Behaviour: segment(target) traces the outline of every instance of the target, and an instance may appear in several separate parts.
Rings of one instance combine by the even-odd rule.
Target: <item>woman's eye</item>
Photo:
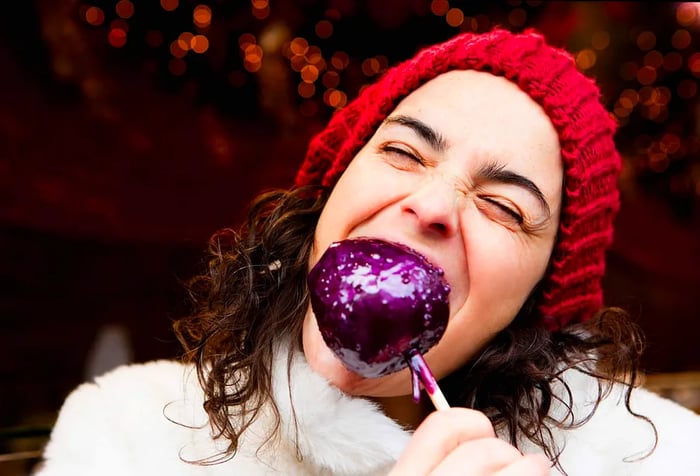
[[[407,159],[422,165],[424,164],[423,160],[416,154],[409,149],[389,144],[387,144],[380,147],[382,152],[395,156],[403,160]]]
[[[517,224],[522,225],[524,221],[523,215],[514,208],[503,203],[496,199],[489,197],[482,197],[482,200],[487,203],[490,211],[496,215],[496,218],[503,219],[516,222]]]

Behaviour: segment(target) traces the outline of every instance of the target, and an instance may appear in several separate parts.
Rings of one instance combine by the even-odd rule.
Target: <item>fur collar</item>
[[[213,438],[202,406],[203,396],[193,367],[169,361],[159,361],[120,367],[76,389],[64,403],[44,455],[46,460],[36,476],[77,476],[98,474],[102,476],[167,474],[171,476],[283,475],[385,475],[405,446],[410,435],[367,400],[349,397],[330,385],[310,369],[301,353],[295,353],[288,373],[286,350],[278,349],[273,368],[273,392],[280,414],[280,426],[277,438],[269,438],[273,425],[271,410],[267,407],[243,435],[236,456],[220,464],[206,465],[187,463],[214,457],[227,447],[224,440]],[[651,456],[641,459],[654,445],[654,432],[648,422],[630,415],[625,409],[622,388],[614,387],[589,421],[578,428],[566,431],[552,429],[553,436],[563,450],[560,464],[571,475],[610,475],[700,474],[700,456],[696,450],[700,437],[700,416],[642,389],[636,390],[630,403],[633,410],[652,419],[658,434],[658,445]],[[597,395],[597,383],[592,377],[576,371],[569,371],[565,373],[575,403],[574,411],[577,419],[589,412]],[[540,450],[524,441],[521,450],[527,452]]]

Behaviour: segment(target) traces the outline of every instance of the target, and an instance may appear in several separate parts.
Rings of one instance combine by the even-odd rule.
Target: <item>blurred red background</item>
[[[2,3],[4,26],[0,36],[0,278],[0,426],[50,425],[65,395],[82,380],[112,363],[178,356],[179,349],[169,328],[172,319],[188,311],[181,281],[201,268],[206,238],[218,228],[237,225],[249,201],[262,188],[290,186],[310,136],[341,106],[389,65],[411,55],[421,46],[465,30],[484,31],[497,25],[514,30],[538,27],[552,43],[570,48],[580,69],[599,80],[607,106],[619,123],[618,144],[624,158],[623,203],[605,285],[609,304],[626,306],[640,323],[649,340],[644,366],[649,373],[700,370],[700,305],[700,150],[697,79],[700,74],[700,8],[697,3],[386,0],[381,2],[342,0],[254,0],[247,2],[168,0],[145,2],[125,0],[16,0]]]

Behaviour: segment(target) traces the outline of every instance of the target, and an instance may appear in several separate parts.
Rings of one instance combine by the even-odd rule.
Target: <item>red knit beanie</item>
[[[612,223],[619,206],[617,180],[620,168],[620,158],[613,141],[615,124],[599,100],[599,90],[593,81],[578,71],[570,54],[547,44],[542,36],[531,31],[519,35],[498,29],[484,34],[462,33],[443,43],[423,49],[412,58],[390,69],[374,84],[364,89],[356,99],[334,114],[327,127],[311,140],[304,162],[296,177],[296,185],[319,184],[332,187],[355,155],[402,99],[432,78],[451,70],[479,70],[502,76],[514,82],[544,109],[559,134],[565,179],[561,217],[557,241],[535,305],[539,320],[550,330],[556,330],[569,323],[585,321],[603,305],[601,281],[605,270],[605,253],[612,241]]]

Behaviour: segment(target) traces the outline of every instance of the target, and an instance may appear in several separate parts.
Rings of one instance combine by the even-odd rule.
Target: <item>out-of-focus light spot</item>
[[[295,55],[301,56],[305,55],[309,47],[308,41],[305,39],[300,37],[296,37],[291,41],[290,48],[291,52]]]
[[[182,32],[178,37],[176,41],[179,48],[183,51],[187,52],[191,47],[192,39],[194,38],[194,34],[190,32]]]
[[[262,65],[261,61],[252,61],[248,59],[244,59],[244,68],[248,71],[252,73],[256,72],[260,69]]]
[[[683,29],[678,29],[680,30],[675,31],[671,39],[672,46],[676,49],[681,50],[686,49],[691,43],[692,39],[690,34],[687,30]]]
[[[239,38],[238,43],[242,51],[246,51],[245,50],[248,46],[252,44],[253,45],[257,43],[256,37],[253,35],[249,33],[244,33],[239,36]]]
[[[306,118],[314,117],[318,112],[318,105],[316,101],[309,100],[305,100],[299,107],[300,113],[303,117],[308,117]]]
[[[179,0],[160,0],[160,4],[163,9],[167,11],[173,11],[177,9],[179,4]]]
[[[643,31],[637,36],[636,41],[638,48],[645,51],[652,49],[656,44],[656,37],[654,33],[650,31]]]
[[[639,96],[638,92],[632,89],[624,89],[620,95],[620,102],[629,106],[624,106],[631,108],[635,107],[639,101]]]
[[[658,92],[655,88],[649,86],[645,86],[639,90],[639,102],[646,106],[649,106],[655,103]]]
[[[158,30],[150,30],[146,32],[145,38],[146,44],[150,47],[155,48],[160,47],[163,43],[164,40],[162,32]]]
[[[298,94],[302,97],[307,99],[312,97],[315,94],[316,88],[313,82],[302,81],[302,82],[298,84],[297,89]]]
[[[606,31],[597,31],[592,34],[591,43],[592,47],[597,50],[604,50],[609,46],[610,42],[610,34]]]
[[[331,65],[337,70],[342,70],[348,66],[350,61],[348,54],[342,51],[337,51],[332,55],[331,60]]]
[[[508,21],[512,26],[517,27],[522,27],[525,23],[527,19],[527,12],[522,8],[515,8],[509,12],[508,17]]]
[[[174,40],[176,41],[171,42],[169,50],[172,56],[176,58],[182,58],[186,55],[190,45],[186,45],[187,49],[186,50],[182,41],[178,40]]]
[[[124,19],[127,19],[133,16],[134,12],[134,4],[129,0],[119,0],[115,6],[115,10],[118,16]]]
[[[468,16],[467,15],[462,23],[461,28],[462,31],[476,31],[478,27],[478,25],[476,19],[472,17]]]
[[[668,156],[664,152],[656,150],[649,150],[648,160],[649,168],[653,171],[657,173],[665,171],[668,167],[670,162]]]
[[[637,75],[637,80],[640,84],[645,85],[650,85],[654,83],[657,78],[657,74],[655,69],[649,66],[644,66],[638,70]]]
[[[324,12],[324,16],[328,19],[332,21],[339,21],[342,17],[341,13],[338,9],[332,8],[328,9]]]
[[[586,70],[594,66],[596,62],[597,56],[595,52],[591,49],[587,48],[580,51],[576,54],[576,63],[578,68],[582,70]]]
[[[127,40],[127,33],[124,29],[114,28],[109,31],[108,36],[108,41],[110,45],[116,48],[121,48],[126,44]]]
[[[375,58],[367,58],[362,62],[361,69],[364,75],[369,76],[373,76],[379,73],[381,68],[379,61]]]
[[[638,68],[637,64],[632,61],[630,61],[622,64],[620,68],[620,77],[626,81],[630,81],[635,79],[637,74]]]
[[[232,70],[228,75],[228,81],[230,85],[236,88],[242,87],[246,83],[247,79],[246,74],[239,70]]]
[[[290,65],[292,70],[298,72],[300,72],[307,64],[307,62],[305,56],[298,55],[294,55],[290,60]]]
[[[322,53],[319,47],[313,45],[309,47],[305,55],[306,60],[309,64],[313,64],[317,65],[323,62],[323,58]]]
[[[306,65],[301,69],[300,73],[301,77],[304,82],[311,83],[315,82],[318,78],[319,74],[318,68],[312,65]]]
[[[683,59],[682,55],[677,52],[669,52],[664,56],[663,63],[663,67],[668,71],[676,71],[681,68],[683,63]]]
[[[89,24],[95,26],[99,26],[104,22],[105,18],[104,12],[101,8],[94,6],[90,6],[85,12],[85,21]]]
[[[347,97],[345,93],[336,89],[329,89],[324,92],[324,102],[328,105],[337,109],[344,107],[347,102]]]
[[[181,76],[185,73],[187,68],[186,63],[183,59],[175,57],[177,58],[171,58],[168,64],[168,68],[171,74],[175,76]]]
[[[521,5],[522,1],[523,0],[507,0],[507,3],[511,6],[517,6]]]
[[[629,116],[632,111],[632,109],[626,107],[619,102],[615,104],[613,111],[616,116],[622,118]]]
[[[437,16],[442,16],[446,14],[449,10],[449,4],[448,0],[432,0],[431,4],[430,9],[433,14]]]
[[[261,20],[267,18],[270,13],[270,6],[268,0],[251,0],[252,11],[252,15],[256,18]]]
[[[244,67],[247,71],[252,72],[256,72],[260,69],[262,64],[263,50],[259,45],[255,44],[248,44],[244,50]]]
[[[327,20],[322,20],[315,24],[315,32],[318,37],[322,39],[327,39],[332,35],[333,31],[333,26],[331,22]]]
[[[679,137],[675,134],[667,133],[662,136],[661,142],[661,148],[665,151],[670,154],[675,154],[679,150],[681,145],[681,141]]]
[[[452,8],[448,10],[445,16],[446,21],[449,26],[454,27],[460,27],[464,20],[464,14],[462,10],[458,8]]]
[[[193,22],[196,27],[201,28],[206,28],[210,26],[212,18],[212,12],[210,7],[206,5],[200,4],[195,7],[193,13]]]
[[[696,96],[697,92],[697,81],[690,79],[685,79],[680,81],[677,87],[677,92],[679,96],[683,99],[690,99]]]
[[[618,100],[618,102],[619,106],[629,111],[633,109],[635,104],[628,98],[622,97]]]
[[[695,52],[697,53],[692,54],[688,59],[688,67],[693,74],[693,75],[697,77],[700,76],[700,53]]]
[[[192,39],[190,45],[191,49],[196,53],[201,54],[205,53],[209,47],[209,41],[207,37],[203,35],[195,35]]]
[[[671,98],[671,92],[669,88],[665,86],[657,87],[657,95],[655,99],[655,104],[665,106],[670,102]]]
[[[663,56],[658,50],[654,50],[647,53],[644,57],[644,65],[657,69],[663,64],[664,60]]]
[[[679,24],[683,26],[690,26],[698,20],[698,10],[700,9],[700,5],[696,2],[685,2],[678,4],[676,11],[676,19]]]
[[[336,88],[338,85],[340,80],[340,76],[337,72],[333,71],[328,71],[323,75],[322,79],[322,83],[327,89]]]

